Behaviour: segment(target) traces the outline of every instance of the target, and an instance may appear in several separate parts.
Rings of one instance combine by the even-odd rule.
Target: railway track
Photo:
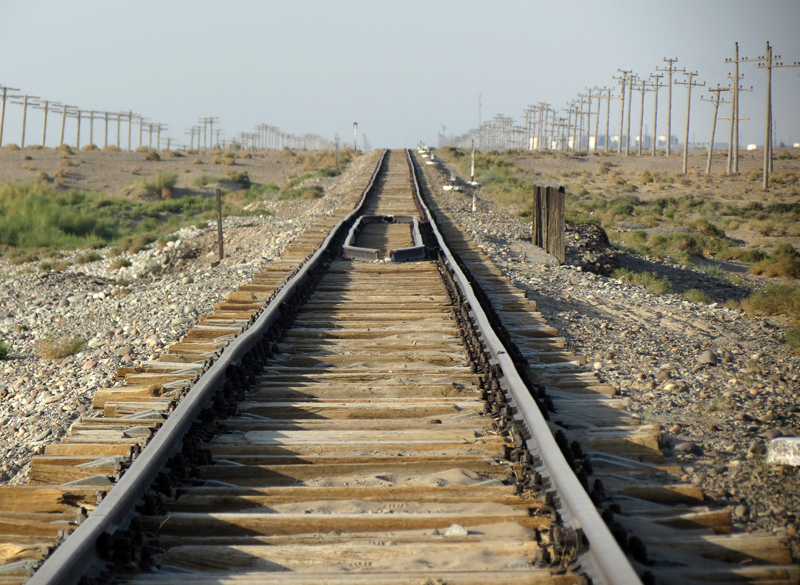
[[[0,489],[0,505],[6,565],[0,583],[23,583],[38,566],[29,583],[94,583],[167,584],[189,579],[194,583],[637,583],[637,574],[665,583],[694,582],[710,572],[721,582],[734,579],[795,584],[798,579],[775,540],[763,539],[755,568],[735,566],[757,546],[752,538],[733,546],[708,532],[725,532],[725,515],[697,506],[703,499],[691,486],[659,485],[657,430],[633,426],[607,389],[585,371],[535,309],[439,209],[439,225],[427,221],[427,207],[415,199],[417,181],[408,171],[415,166],[409,154],[391,151],[378,166],[357,211],[308,232],[251,283],[240,287],[158,360],[118,372],[127,385],[96,393],[94,405],[105,416],[81,419],[64,439],[33,460],[29,486]],[[647,536],[653,533],[669,553],[654,553]],[[618,540],[634,559],[627,561]],[[604,520],[594,505],[604,505]]]

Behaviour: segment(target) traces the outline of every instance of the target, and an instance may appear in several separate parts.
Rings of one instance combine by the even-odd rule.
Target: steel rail
[[[509,391],[517,408],[517,419],[524,423],[532,437],[526,441],[531,454],[542,463],[536,468],[543,478],[549,478],[555,488],[554,501],[558,506],[563,521],[585,537],[589,544],[588,558],[584,560],[583,567],[596,585],[641,585],[641,581],[569,465],[563,456],[542,414],[518,372],[511,358],[497,335],[473,290],[471,284],[446,244],[433,215],[422,198],[411,152],[406,150],[407,159],[412,176],[413,187],[441,250],[448,262],[454,278],[461,288],[488,350],[499,365],[503,375],[500,381]]]
[[[63,585],[72,584],[102,561],[97,550],[97,543],[104,534],[111,534],[126,527],[132,518],[136,505],[170,458],[180,451],[183,438],[201,411],[211,403],[214,395],[225,382],[228,368],[239,364],[244,356],[259,342],[273,322],[280,317],[281,306],[290,299],[295,290],[305,282],[311,272],[324,260],[324,256],[341,230],[359,213],[383,165],[387,151],[384,151],[368,185],[364,190],[357,207],[333,227],[321,246],[296,272],[261,313],[253,325],[231,342],[216,361],[201,376],[118,482],[92,513],[55,551],[32,576],[26,585]]]

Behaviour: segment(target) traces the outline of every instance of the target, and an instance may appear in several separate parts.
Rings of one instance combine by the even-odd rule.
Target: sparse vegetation
[[[637,273],[625,268],[621,268],[614,271],[612,277],[618,279],[623,282],[643,286],[647,292],[660,295],[673,293],[673,289],[669,280],[652,272],[645,272]]]
[[[6,342],[0,339],[0,360],[8,359],[10,355],[11,349],[10,345]]]

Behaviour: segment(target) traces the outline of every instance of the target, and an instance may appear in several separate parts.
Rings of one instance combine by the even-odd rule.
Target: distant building
[[[758,149],[758,145],[756,144],[748,144],[747,146],[747,150],[749,151]]]

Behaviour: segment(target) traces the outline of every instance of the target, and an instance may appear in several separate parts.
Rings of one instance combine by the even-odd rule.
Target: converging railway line
[[[534,304],[526,299],[424,194],[412,152],[385,152],[351,213],[312,230],[249,284],[241,286],[157,361],[119,371],[126,385],[98,392],[93,405],[105,415],[77,422],[59,445],[50,445],[32,464],[30,486],[0,489],[3,538],[17,552],[0,575],[0,582],[163,585],[187,581],[196,584],[574,584],[725,582],[798,583],[800,574],[775,537],[732,539],[724,515],[705,507],[696,487],[664,484],[668,469],[660,465],[656,430],[636,424],[539,315]]]

